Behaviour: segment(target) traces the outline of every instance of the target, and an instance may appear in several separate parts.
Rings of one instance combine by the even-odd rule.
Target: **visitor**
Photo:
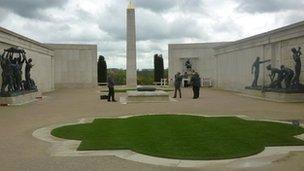
[[[109,74],[107,82],[109,91],[108,94],[108,102],[112,101],[111,100],[110,101],[111,97],[113,102],[116,102],[115,97],[114,82],[112,74]]]
[[[179,92],[179,96],[181,99],[181,85],[183,77],[179,71],[175,76],[174,85],[175,86],[174,97],[172,98],[176,98],[177,96],[177,90]]]
[[[201,79],[198,73],[196,72],[195,72],[192,77],[191,80],[191,81],[193,88],[193,99],[198,99],[200,94],[201,80]]]
[[[184,86],[185,88],[189,87],[188,77],[188,73],[186,71],[183,76],[183,78],[185,78],[184,82]]]

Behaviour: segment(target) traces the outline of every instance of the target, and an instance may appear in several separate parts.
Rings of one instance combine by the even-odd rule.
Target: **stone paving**
[[[109,103],[105,101],[99,101],[99,89],[61,89],[44,95],[47,97],[40,101],[22,106],[4,107],[0,107],[0,123],[1,127],[0,132],[1,136],[0,143],[0,170],[131,170],[218,170],[304,170],[304,152],[292,152],[287,155],[276,156],[276,160],[262,165],[252,165],[248,164],[229,166],[222,164],[217,164],[196,168],[189,168],[167,167],[139,163],[122,159],[115,157],[56,157],[50,155],[51,144],[37,139],[32,136],[32,133],[39,128],[45,127],[54,124],[62,124],[83,118],[102,117],[112,117],[138,114],[157,113],[169,114],[172,113],[193,113],[205,115],[246,115],[252,118],[262,119],[287,120],[297,119],[303,121],[304,119],[304,103],[278,103],[258,100],[240,96],[232,92],[223,91],[208,89],[203,89],[199,100],[192,100],[191,89],[183,89],[183,98],[175,102],[163,103],[147,103],[123,105],[119,103]],[[118,94],[119,97],[124,94]]]

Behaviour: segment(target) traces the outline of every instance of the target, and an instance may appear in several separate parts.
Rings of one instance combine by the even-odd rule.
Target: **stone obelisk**
[[[137,73],[136,54],[136,35],[135,16],[135,9],[130,0],[127,10],[127,49],[126,47],[127,55],[126,53],[127,58],[127,62],[126,79],[126,83],[127,87],[133,87],[137,86]]]

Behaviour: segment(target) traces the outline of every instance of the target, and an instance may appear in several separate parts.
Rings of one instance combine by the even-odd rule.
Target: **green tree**
[[[101,83],[107,82],[107,66],[104,56],[100,55],[99,57],[97,66],[98,70],[98,82]]]
[[[122,69],[118,69],[112,68],[114,69],[109,69],[109,73],[111,73],[113,77],[114,81],[116,85],[125,85],[126,83],[126,71]]]
[[[161,79],[164,78],[164,68],[163,59],[162,55],[155,54],[154,57],[154,82],[161,82]]]

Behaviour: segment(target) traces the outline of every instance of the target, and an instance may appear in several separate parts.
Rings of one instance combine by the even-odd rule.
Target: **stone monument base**
[[[262,91],[258,89],[250,89],[248,88],[244,90],[242,95],[244,96],[256,98],[270,101],[279,102],[304,102],[304,94],[303,92],[298,90],[296,91],[287,90],[283,91]]]
[[[10,96],[4,97],[0,96],[0,104],[1,106],[14,105],[21,105],[33,102],[37,100],[37,99],[42,97],[42,96],[41,92],[37,91],[28,91],[30,92],[25,92],[21,93],[18,95],[14,96]]]
[[[169,95],[170,94],[164,91],[127,91],[127,97],[126,99],[127,103],[134,103],[157,102],[169,102],[170,100]]]

